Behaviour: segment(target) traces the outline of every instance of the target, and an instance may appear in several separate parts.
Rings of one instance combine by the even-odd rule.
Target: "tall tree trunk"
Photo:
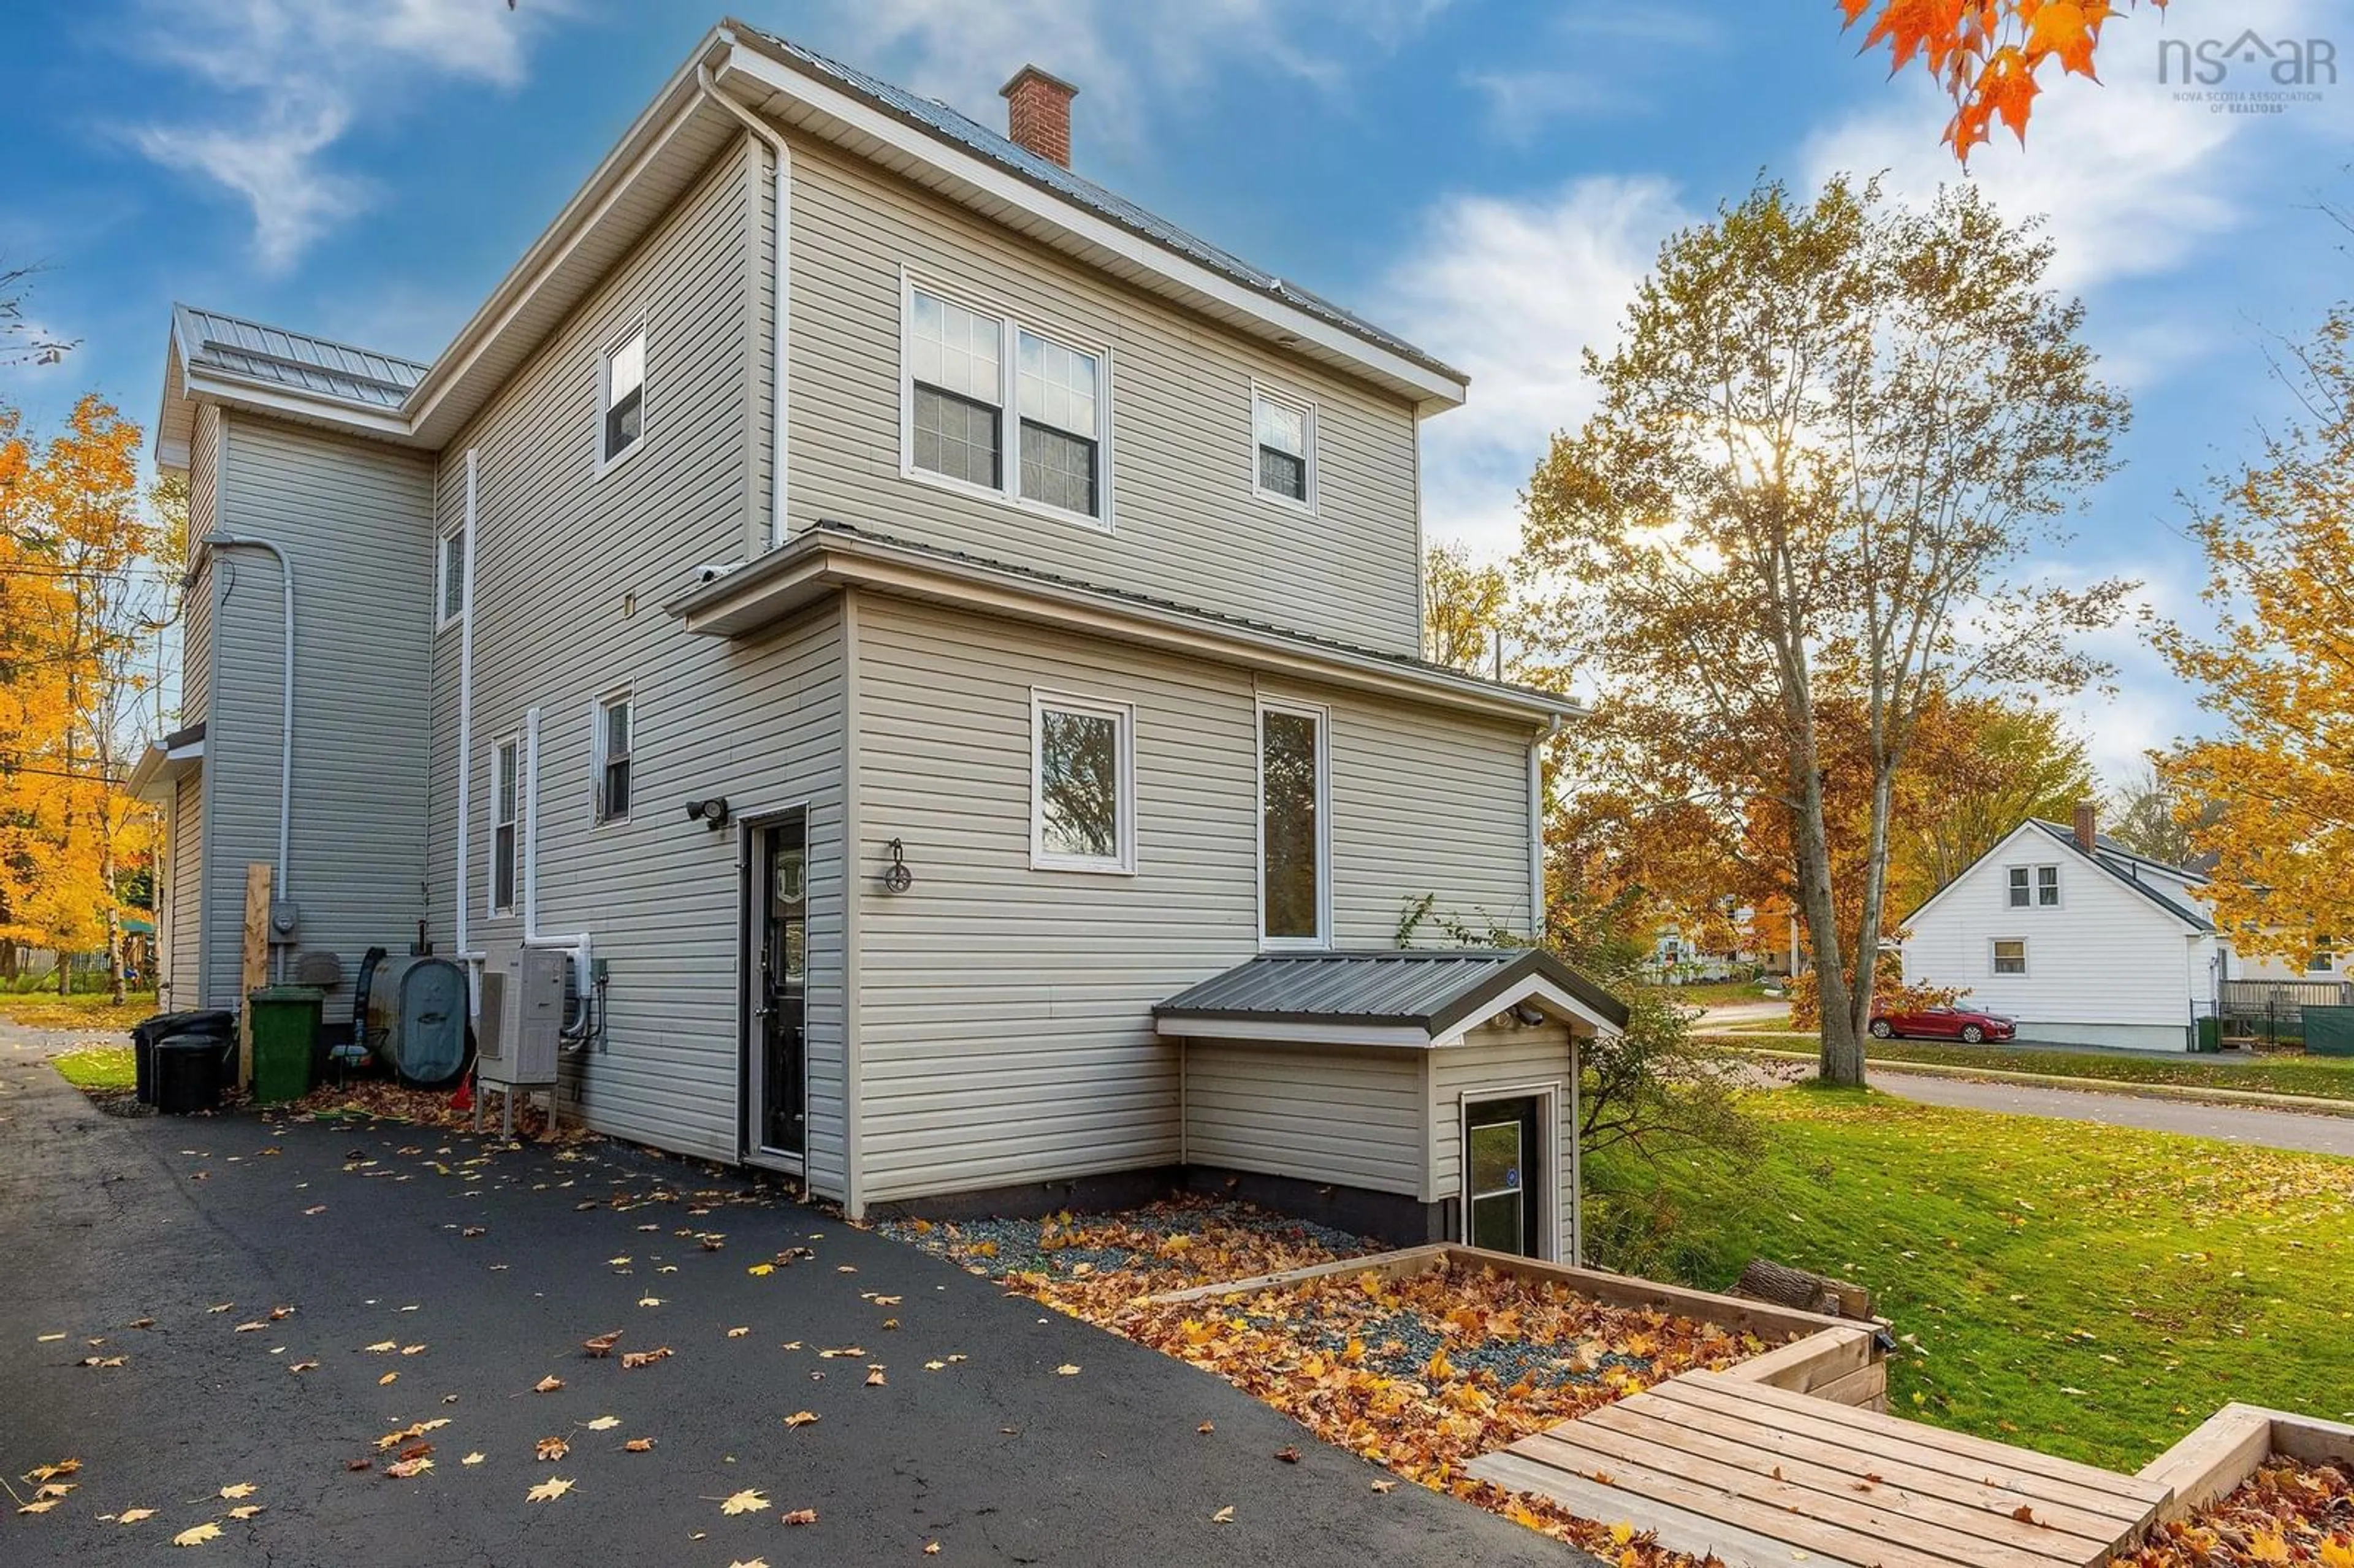
[[[1819,1079],[1826,1085],[1846,1087],[1862,1086],[1864,1068],[1861,1033],[1857,1027],[1833,897],[1821,776],[1809,757],[1797,785],[1797,806],[1793,822],[1799,899],[1814,954],[1819,1022]]]

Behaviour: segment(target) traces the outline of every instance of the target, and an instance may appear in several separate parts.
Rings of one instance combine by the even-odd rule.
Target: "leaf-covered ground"
[[[2128,1472],[2138,1468],[2221,1404],[2236,1399],[2342,1420],[2354,1414],[2354,1162],[2138,1130],[1935,1107],[1885,1097],[1801,1087],[1753,1097],[1767,1128],[1767,1155],[1749,1171],[1683,1157],[1651,1162],[1615,1153],[1589,1162],[1589,1250],[1606,1266],[1721,1289],[1756,1255],[1865,1284],[1907,1348],[1891,1362],[1893,1408],[1917,1418]]]
[[[124,1032],[157,1012],[154,992],[131,993],[121,1005],[111,1003],[104,993],[77,993],[69,997],[40,992],[0,992],[0,1019],[27,1027],[59,1031]]]
[[[68,1081],[95,1097],[119,1096],[132,1092],[135,1086],[135,1064],[133,1052],[127,1047],[99,1047],[68,1052],[51,1059],[54,1066]]]
[[[2116,1568],[2237,1568],[2241,1565],[2314,1565],[2317,1568],[2354,1568],[2354,1490],[2346,1467],[2281,1461],[2266,1465],[2233,1492],[2190,1516],[2161,1527],[2139,1551],[2113,1560]]]
[[[1632,1567],[1679,1561],[1611,1521],[1582,1520],[1547,1503],[1470,1478],[1470,1460],[1691,1368],[1725,1368],[1767,1348],[1755,1339],[1665,1313],[1606,1306],[1564,1287],[1479,1268],[1384,1281],[1369,1273],[1340,1273],[1290,1286],[1180,1303],[1152,1303],[1151,1296],[1300,1267],[1369,1250],[1373,1245],[1234,1203],[1163,1203],[1124,1213],[937,1226],[916,1222],[892,1228],[1051,1306],[1210,1371],[1296,1418],[1318,1436],[1411,1480],[1460,1497]]]

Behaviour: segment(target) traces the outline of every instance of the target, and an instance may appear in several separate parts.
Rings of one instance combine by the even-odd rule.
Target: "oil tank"
[[[449,959],[429,956],[378,957],[362,983],[366,1003],[362,1042],[405,1083],[428,1087],[450,1085],[461,1075],[467,1061],[468,986],[464,969]]]

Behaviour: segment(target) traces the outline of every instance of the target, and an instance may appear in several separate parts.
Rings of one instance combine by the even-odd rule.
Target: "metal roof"
[[[2157,904],[2200,932],[2213,932],[2218,928],[2205,914],[2173,898],[2158,886],[2136,874],[2137,868],[2145,866],[2190,884],[2202,885],[2209,879],[2197,873],[2137,853],[2108,835],[2094,834],[2094,853],[2086,858],[2117,881]],[[2082,855],[2072,827],[2041,819],[2030,819],[2031,824]]]
[[[397,411],[428,371],[425,365],[348,344],[186,304],[174,305],[175,335],[187,368],[296,391],[371,411]]]
[[[1250,263],[970,119],[942,101],[920,96],[765,30],[732,19],[724,26],[740,36],[772,48],[885,112],[994,163],[1033,183],[1174,253],[1455,381],[1466,380],[1462,372],[1340,305]]]
[[[1155,1007],[1156,1019],[1176,1022],[1208,1020],[1418,1028],[1436,1038],[1484,1020],[1529,981],[1546,981],[1617,1027],[1627,1022],[1628,1008],[1608,992],[1543,949],[1465,948],[1461,949],[1394,949],[1263,954],[1181,992]]]

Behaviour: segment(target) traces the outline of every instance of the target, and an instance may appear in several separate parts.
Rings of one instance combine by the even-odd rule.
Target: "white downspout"
[[[463,551],[461,567],[461,666],[459,679],[457,824],[454,934],[457,958],[473,979],[479,967],[470,941],[472,745],[472,702],[475,599],[475,562],[480,544],[477,504],[477,453],[470,447],[464,454]]]
[[[1583,1247],[1582,1116],[1582,1050],[1580,1038],[1573,1028],[1570,1037],[1570,1215],[1571,1266],[1580,1268],[1585,1266]]]
[[[772,412],[770,430],[771,499],[769,544],[772,549],[787,539],[787,440],[790,382],[788,323],[790,319],[790,160],[789,149],[780,134],[718,89],[707,65],[697,64],[697,80],[702,92],[744,124],[751,134],[768,146],[773,157],[773,210],[772,222],[773,278]]]
[[[222,531],[217,526],[204,542],[211,550],[252,549],[263,551],[274,557],[281,573],[283,663],[281,681],[281,746],[278,834],[272,899],[284,900],[291,896],[288,880],[292,805],[292,757],[294,753],[296,670],[294,572],[290,559],[279,546],[265,540],[238,536]],[[274,943],[278,975],[283,979],[285,945]]]

